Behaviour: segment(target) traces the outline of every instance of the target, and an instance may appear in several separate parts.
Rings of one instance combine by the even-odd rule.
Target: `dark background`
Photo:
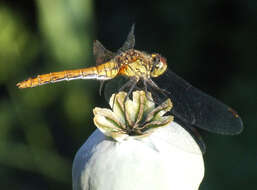
[[[18,90],[15,85],[17,82],[38,74],[62,70],[79,68],[94,65],[92,50],[93,39],[99,39],[108,49],[115,50],[121,46],[132,24],[136,22],[136,48],[150,52],[158,52],[167,58],[169,68],[197,87],[226,103],[238,111],[244,122],[245,130],[238,136],[223,136],[205,133],[204,138],[208,148],[205,156],[206,174],[200,190],[254,189],[257,185],[257,150],[256,146],[257,92],[257,0],[189,0],[131,1],[49,0],[0,0],[0,185],[1,189],[38,189],[71,189],[71,173],[72,161],[77,150],[95,128],[92,122],[92,109],[96,106],[107,106],[104,98],[99,96],[98,91],[99,84],[95,81],[74,81],[48,85],[32,89]]]

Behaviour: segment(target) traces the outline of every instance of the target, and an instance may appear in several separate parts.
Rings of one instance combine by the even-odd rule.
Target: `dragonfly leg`
[[[154,103],[155,103],[151,96],[149,96],[147,88],[147,80],[143,80],[143,82],[144,88],[143,86],[144,90],[144,91],[148,100]]]
[[[166,97],[168,97],[167,93],[168,94],[170,94],[170,92],[164,89],[158,87],[158,86],[154,81],[150,80],[146,80],[146,84],[147,82],[150,86],[159,91]]]
[[[123,102],[123,108],[124,110],[126,123],[127,129],[129,132],[130,134],[130,126],[128,125],[133,125],[130,121],[129,123],[128,117],[128,113],[126,112],[126,108],[125,103],[135,87],[136,87],[136,85],[139,80],[139,78],[138,77],[134,77],[132,78],[122,86],[119,90],[119,92],[124,90],[124,89],[129,87],[129,90]],[[113,99],[112,107],[113,109],[114,105],[116,98],[116,93]]]
[[[171,93],[165,90],[166,89],[159,88],[157,84],[153,82],[150,78],[150,80],[144,80],[144,86],[150,85],[149,86],[154,90],[154,89],[161,93],[164,97],[166,99],[170,97],[167,95]],[[150,101],[151,101],[157,105],[158,105],[164,100],[158,96],[150,97],[147,95],[147,99]],[[155,91],[152,91],[152,95],[154,92]]]
[[[140,79],[136,77],[132,77],[134,78],[130,78],[132,79],[130,80],[123,86],[127,85],[129,87],[130,85],[130,88],[125,99],[124,103],[125,103],[127,99],[131,94],[132,92],[139,80]],[[129,83],[128,85],[126,84]]]
[[[99,94],[101,97],[102,88],[103,90],[104,81],[100,81]]]
[[[132,78],[128,81],[122,86],[119,88],[118,92],[120,92],[129,87],[130,87],[128,92],[125,98],[124,103],[124,107],[125,105],[125,103],[127,99],[135,87],[135,86],[139,80],[139,78],[135,77]],[[117,94],[115,94],[112,105],[112,109],[114,104],[115,103],[116,95]]]

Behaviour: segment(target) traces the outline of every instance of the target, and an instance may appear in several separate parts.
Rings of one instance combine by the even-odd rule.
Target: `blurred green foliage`
[[[1,48],[0,55],[1,59],[0,70],[0,82],[3,83],[12,78],[17,74],[16,72],[25,64],[31,60],[35,56],[37,52],[37,45],[35,41],[35,37],[28,31],[26,31],[26,26],[22,23],[22,19],[13,11],[4,6],[0,6],[0,23],[1,27],[0,32],[1,37],[0,40],[0,50]],[[22,58],[23,64],[19,62]],[[26,53],[28,50],[30,53]]]
[[[169,67],[174,71],[204,91],[209,93],[235,108],[242,117],[245,124],[245,131],[239,136],[231,137],[206,134],[207,152],[205,156],[206,166],[206,175],[200,190],[225,189],[251,189],[257,186],[256,179],[257,173],[256,166],[257,144],[256,140],[257,98],[257,52],[257,37],[257,4],[255,0],[233,1],[211,0],[207,1],[177,0],[146,1],[84,0],[48,0],[12,1],[2,0],[0,4],[0,181],[0,189],[71,189],[71,164],[76,151],[94,129],[92,121],[92,107],[107,105],[103,98],[98,95],[98,83],[93,81],[75,81],[58,83],[31,89],[20,90],[16,88],[15,83],[34,75],[62,70],[79,68],[93,65],[94,60],[92,50],[93,39],[98,39],[111,50],[119,48],[126,36],[132,23],[136,21],[136,49],[152,52],[159,52],[168,58]]]
[[[64,186],[69,190],[71,187],[71,170],[72,156],[78,147],[79,144],[75,146],[78,137],[82,138],[88,136],[90,132],[91,121],[90,116],[93,105],[88,103],[92,100],[93,93],[89,93],[93,88],[89,85],[81,87],[81,84],[68,85],[64,88],[64,84],[43,88],[30,89],[22,91],[18,90],[14,85],[20,80],[22,80],[31,75],[64,69],[70,69],[85,66],[92,61],[92,31],[93,8],[92,1],[85,1],[81,0],[71,1],[46,1],[35,1],[36,10],[28,10],[36,12],[33,19],[37,23],[33,27],[27,22],[22,9],[14,8],[12,4],[5,3],[0,3],[0,81],[1,85],[0,118],[0,164],[3,169],[0,170],[1,182],[1,188],[5,189],[10,187],[10,184],[17,183],[18,189],[34,189],[42,183],[43,183],[42,189],[58,189]],[[27,174],[39,176],[43,180],[32,182],[30,178],[15,182],[15,177],[29,175]],[[15,169],[23,173],[16,174]],[[8,174],[6,170],[12,171]]]

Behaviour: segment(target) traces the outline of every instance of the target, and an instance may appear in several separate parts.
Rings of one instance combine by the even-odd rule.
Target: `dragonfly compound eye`
[[[162,57],[158,54],[153,54],[152,57],[152,62],[151,77],[157,77],[161,75],[165,72],[167,68],[166,59]]]

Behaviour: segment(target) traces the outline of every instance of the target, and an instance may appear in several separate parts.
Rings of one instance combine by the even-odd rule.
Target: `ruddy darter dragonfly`
[[[93,50],[96,61],[96,66],[92,67],[73,70],[67,70],[59,72],[54,72],[37,76],[26,80],[17,84],[19,88],[35,87],[43,84],[80,79],[96,79],[101,81],[105,81],[113,79],[119,76],[124,76],[129,79],[119,90],[129,89],[128,95],[133,89],[138,88],[139,80],[143,85],[143,90],[153,89],[170,98],[174,105],[174,106],[171,112],[174,116],[174,118],[183,123],[183,126],[188,126],[188,128],[197,127],[214,133],[230,135],[239,134],[243,129],[243,124],[238,114],[231,108],[212,97],[202,92],[194,87],[171,71],[167,69],[167,63],[165,58],[156,53],[150,54],[140,51],[134,49],[135,44],[134,25],[133,25],[123,46],[115,53],[108,50],[98,41],[95,41]],[[152,81],[156,78],[156,82]],[[101,91],[102,84],[99,90]]]

